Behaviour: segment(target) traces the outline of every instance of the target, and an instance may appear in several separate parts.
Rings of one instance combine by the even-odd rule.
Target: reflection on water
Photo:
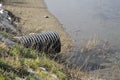
[[[51,0],[45,0],[49,9],[59,20],[63,25],[63,26],[66,30],[78,44],[78,42],[82,42],[82,43],[95,35],[97,35],[100,40],[107,40],[114,45],[118,46],[120,47],[120,13],[120,4],[119,6],[120,0]]]

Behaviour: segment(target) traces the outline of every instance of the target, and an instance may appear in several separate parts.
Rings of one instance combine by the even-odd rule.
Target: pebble
[[[42,67],[39,67],[41,70],[46,71],[46,69]]]
[[[49,18],[49,16],[44,16],[44,18]]]

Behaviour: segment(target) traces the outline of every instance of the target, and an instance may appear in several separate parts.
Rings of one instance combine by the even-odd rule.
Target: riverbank
[[[72,79],[70,80],[90,80],[88,79],[80,79],[85,76],[85,74],[79,70],[83,68],[83,69],[88,70],[94,70],[97,68],[104,69],[101,71],[100,69],[100,74],[96,71],[91,71],[90,73],[93,79],[93,80],[97,80],[96,77],[100,76],[100,78],[104,76],[101,76],[101,75],[106,74],[109,79],[105,79],[108,80],[115,78],[113,77],[120,76],[115,74],[116,75],[110,76],[112,75],[111,73],[118,71],[117,74],[119,74],[119,69],[115,68],[112,70],[107,70],[111,72],[108,72],[104,68],[104,66],[109,66],[112,61],[115,62],[114,67],[116,63],[117,58],[118,60],[119,58],[120,57],[116,58],[116,55],[118,55],[118,52],[115,52],[115,50],[111,48],[108,42],[102,45],[96,45],[98,41],[95,40],[97,39],[91,39],[86,47],[77,52],[70,52],[73,53],[77,53],[72,56],[72,59],[70,55],[70,59],[64,58],[67,59],[68,63],[70,62],[74,64],[79,64],[83,63],[77,71],[76,67],[75,70],[70,69],[64,65],[62,67],[62,69],[61,69],[59,64],[56,65],[56,62],[52,59],[45,55],[41,56],[37,56],[37,54],[43,54],[41,53],[37,53],[37,52],[30,49],[22,48],[24,47],[18,46],[14,47],[7,51],[5,47],[4,50],[2,45],[1,52],[0,52],[2,57],[0,61],[1,67],[1,69],[5,68],[0,72],[1,76],[6,68],[3,67],[5,66],[9,66],[7,67],[8,71],[5,73],[10,72],[12,72],[13,70],[13,74],[15,74],[20,77],[17,73],[25,68],[25,70],[33,69],[32,71],[36,73],[39,73],[40,77],[45,78],[46,78],[46,74],[44,75],[40,72],[39,67],[42,67],[46,72],[46,70],[51,73],[51,72],[55,74],[61,79],[59,80],[65,80],[66,76],[70,78]],[[11,0],[5,7],[12,12],[17,16],[21,18],[21,22],[18,24],[16,25],[20,28],[21,26],[21,32],[22,34],[37,33],[48,31],[55,31],[59,33],[61,38],[62,44],[62,52],[64,52],[70,47],[71,43],[70,39],[67,34],[62,27],[62,26],[56,18],[50,13],[49,12],[44,3],[43,0],[33,0],[35,1],[29,0],[20,0],[22,1],[15,0]],[[61,71],[65,71],[65,75],[63,72],[61,75]],[[6,75],[4,75],[1,77],[6,77]],[[44,80],[48,80],[50,78],[48,78]],[[12,69],[12,71],[11,70],[9,71],[9,69]],[[16,35],[14,34],[13,34],[14,36]],[[74,66],[75,65],[71,66],[74,67]],[[22,74],[22,72],[19,73]],[[95,77],[93,77],[94,74]],[[9,32],[8,35],[9,37]],[[7,52],[7,57],[6,55]],[[28,56],[30,57],[25,57]],[[113,70],[116,69],[118,70]],[[49,72],[48,75],[49,77]],[[109,76],[108,73],[110,74]],[[61,77],[62,75],[62,79]]]
[[[68,80],[68,74],[67,74],[64,72],[65,66],[56,62],[56,61],[48,55],[45,54],[37,51],[30,48],[26,48],[22,46],[11,41],[11,37],[13,39],[14,36],[25,35],[25,34],[34,33],[39,33],[49,31],[55,31],[59,33],[61,38],[62,46],[62,51],[61,53],[66,51],[69,48],[70,44],[70,40],[68,36],[64,31],[64,30],[61,25],[54,16],[51,15],[48,11],[45,5],[42,8],[42,6],[36,6],[39,5],[38,2],[40,2],[40,5],[42,5],[44,4],[42,0],[34,0],[36,1],[28,0],[21,0],[21,2],[18,2],[18,0],[10,0],[10,2],[6,2],[4,7],[12,14],[14,15],[15,13],[15,18],[18,18],[18,23],[16,20],[12,22],[10,21],[6,21],[3,25],[2,20],[4,21],[4,19],[7,20],[6,16],[5,17],[2,15],[5,15],[5,13],[0,15],[4,17],[3,18],[1,17],[1,24],[4,29],[5,30],[1,29],[0,34],[0,80],[10,80],[8,79],[15,80],[24,80],[22,79],[29,80],[38,80],[36,79],[43,80]],[[10,31],[9,25],[4,25],[4,24],[8,24],[7,23],[12,25],[13,27],[17,32],[15,34],[15,32],[13,33],[11,29]],[[14,18],[14,17],[10,15],[6,15],[9,16],[10,16],[10,19]],[[19,24],[19,18],[21,18]],[[7,40],[9,44],[7,44]],[[19,30],[17,29],[20,28]]]
[[[17,16],[21,18],[21,22],[18,24],[17,25],[21,27],[22,34],[37,33],[49,31],[55,31],[59,33],[61,39],[62,47],[62,51],[60,52],[65,52],[69,47],[70,49],[71,43],[71,42],[70,38],[63,28],[62,29],[62,24],[60,24],[58,20],[49,12],[44,2],[44,0],[20,0],[22,1],[15,0],[11,0],[11,1],[6,4],[8,5],[5,5],[5,8],[9,10],[15,14]]]

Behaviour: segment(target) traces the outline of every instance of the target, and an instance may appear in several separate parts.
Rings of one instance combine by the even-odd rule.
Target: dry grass
[[[67,67],[67,68],[63,65],[59,64],[52,59],[48,56],[44,54],[43,55],[39,55],[37,54],[42,54],[33,50],[24,48],[20,46],[17,46],[11,49],[7,48],[7,47],[4,43],[0,43],[0,53],[2,65],[5,64],[5,66],[9,66],[6,68],[6,70],[2,69],[0,69],[0,80],[3,80],[7,78],[8,80],[12,79],[13,80],[19,80],[20,77],[16,71],[18,71],[23,70],[23,72],[19,72],[23,74],[24,71],[25,71],[29,68],[33,69],[37,75],[41,77],[46,80],[50,80],[50,77],[55,75],[49,75],[51,74],[55,74],[62,80],[99,80],[97,76],[95,77],[88,76],[88,74],[81,72],[81,68],[72,68],[72,69]],[[53,30],[59,32],[62,42],[63,45],[62,46],[63,51],[64,51],[69,48],[70,48],[71,44],[71,42],[67,35],[66,34],[63,29],[54,16],[51,16],[51,15],[43,4],[43,0],[34,0],[36,1],[30,0],[25,0],[27,3],[28,4],[8,5],[5,7],[10,10],[16,14],[16,15],[21,17],[21,21],[19,25],[18,23],[18,26],[22,27],[22,34],[27,34],[33,32],[39,32]],[[81,53],[90,52],[97,48],[95,47],[98,46],[98,41],[97,37],[92,37],[88,42],[85,47],[81,49]],[[103,46],[102,44],[102,49],[107,50],[111,49],[110,48],[110,45],[109,47],[104,44]],[[28,79],[28,80],[32,79],[32,77],[26,74],[24,74],[25,78],[23,79]],[[46,71],[48,72],[40,70],[39,67],[44,67],[48,70]],[[47,19],[43,17],[45,16],[48,15],[50,18]],[[3,33],[1,34],[5,35],[7,38],[9,34]],[[87,62],[89,57],[88,57],[85,62],[85,65]],[[11,69],[10,72],[7,72],[9,71],[9,67]],[[6,53],[7,57],[3,54]],[[22,1],[24,0],[20,0]],[[39,4],[40,3],[42,4]],[[31,5],[33,6],[30,6]],[[11,71],[12,70],[14,71]],[[2,73],[4,74],[1,74]]]
[[[6,43],[0,42],[0,49],[4,51],[9,51],[9,48],[4,44]]]
[[[88,41],[84,47],[82,48],[81,49],[81,53],[85,51],[90,51],[95,48],[96,48],[96,47],[99,43],[99,41],[97,37],[98,36],[95,36],[90,39]]]

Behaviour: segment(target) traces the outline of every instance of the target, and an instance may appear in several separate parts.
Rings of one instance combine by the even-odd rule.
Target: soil
[[[10,0],[6,3],[5,8],[9,10],[14,14],[19,17],[21,18],[21,20],[19,24],[16,24],[21,27],[22,27],[21,29],[23,36],[24,34],[35,33],[39,33],[49,31],[54,31],[58,32],[61,38],[62,48],[62,49],[61,53],[65,53],[65,51],[66,51],[72,46],[72,42],[69,36],[65,31],[62,26],[62,24],[60,24],[58,20],[49,12],[44,2],[44,0]],[[104,78],[106,78],[105,80],[118,80],[120,79],[119,76],[120,70],[116,68],[112,70],[111,71],[111,67],[110,69],[105,69],[97,71],[98,70],[90,72],[91,76],[96,77],[96,76],[101,78],[102,76],[104,80]],[[114,70],[114,74],[113,72]],[[112,75],[114,76],[111,76]],[[106,77],[107,75],[107,78]]]
[[[72,43],[70,42],[72,42],[69,36],[65,31],[62,26],[62,24],[60,24],[58,20],[49,12],[44,2],[44,0],[8,0],[5,4],[5,6],[4,7],[12,12],[17,16],[21,18],[19,25],[18,23],[17,25],[21,27],[22,34],[37,33],[39,33],[49,31],[53,31],[58,32],[59,36],[60,35],[62,46],[62,51],[61,51],[62,53],[68,50],[72,45]]]

